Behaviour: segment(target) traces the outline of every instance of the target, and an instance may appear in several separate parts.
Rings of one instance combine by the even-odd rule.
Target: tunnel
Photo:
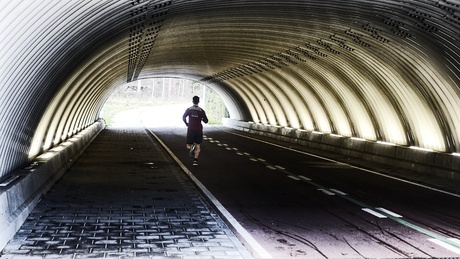
[[[200,82],[215,90],[223,99],[230,115],[224,122],[226,126],[251,133],[384,163],[390,162],[420,173],[437,175],[458,181],[460,160],[460,2],[456,0],[282,0],[233,0],[163,0],[45,1],[25,0],[21,1],[0,1],[0,182],[0,199],[2,234],[0,249],[17,229],[41,194],[53,184],[73,161],[105,126],[100,117],[101,108],[117,86],[129,82],[158,77],[184,78]],[[60,153],[49,160],[46,155]]]

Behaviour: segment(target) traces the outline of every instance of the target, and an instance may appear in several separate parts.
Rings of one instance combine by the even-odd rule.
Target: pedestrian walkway
[[[189,179],[165,152],[141,129],[105,129],[55,186],[43,198],[14,237],[2,252],[1,258],[199,258],[250,258],[248,252],[211,207]]]

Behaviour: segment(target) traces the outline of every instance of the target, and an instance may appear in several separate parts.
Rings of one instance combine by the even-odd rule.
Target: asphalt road
[[[185,127],[150,128],[155,134],[251,235],[267,254],[259,252],[241,239],[257,258],[407,258],[460,257],[460,196],[441,192],[377,174],[280,146],[270,144],[256,140],[256,137],[222,127],[206,127],[199,167],[193,167],[185,147]]]

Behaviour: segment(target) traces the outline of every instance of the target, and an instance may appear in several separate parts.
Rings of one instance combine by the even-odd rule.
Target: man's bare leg
[[[195,144],[195,151],[194,158],[197,159],[198,159],[200,151],[201,151],[200,146],[200,144]]]

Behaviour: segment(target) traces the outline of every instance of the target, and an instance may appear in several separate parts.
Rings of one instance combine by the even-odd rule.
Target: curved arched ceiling
[[[114,87],[128,81],[154,77],[180,77],[198,80],[211,86],[222,95],[233,119],[321,132],[455,153],[460,151],[460,125],[459,56],[460,2],[456,0],[267,0],[77,0],[24,0],[20,1],[0,1],[0,176],[4,175],[45,150],[61,142],[97,120],[102,106]]]

